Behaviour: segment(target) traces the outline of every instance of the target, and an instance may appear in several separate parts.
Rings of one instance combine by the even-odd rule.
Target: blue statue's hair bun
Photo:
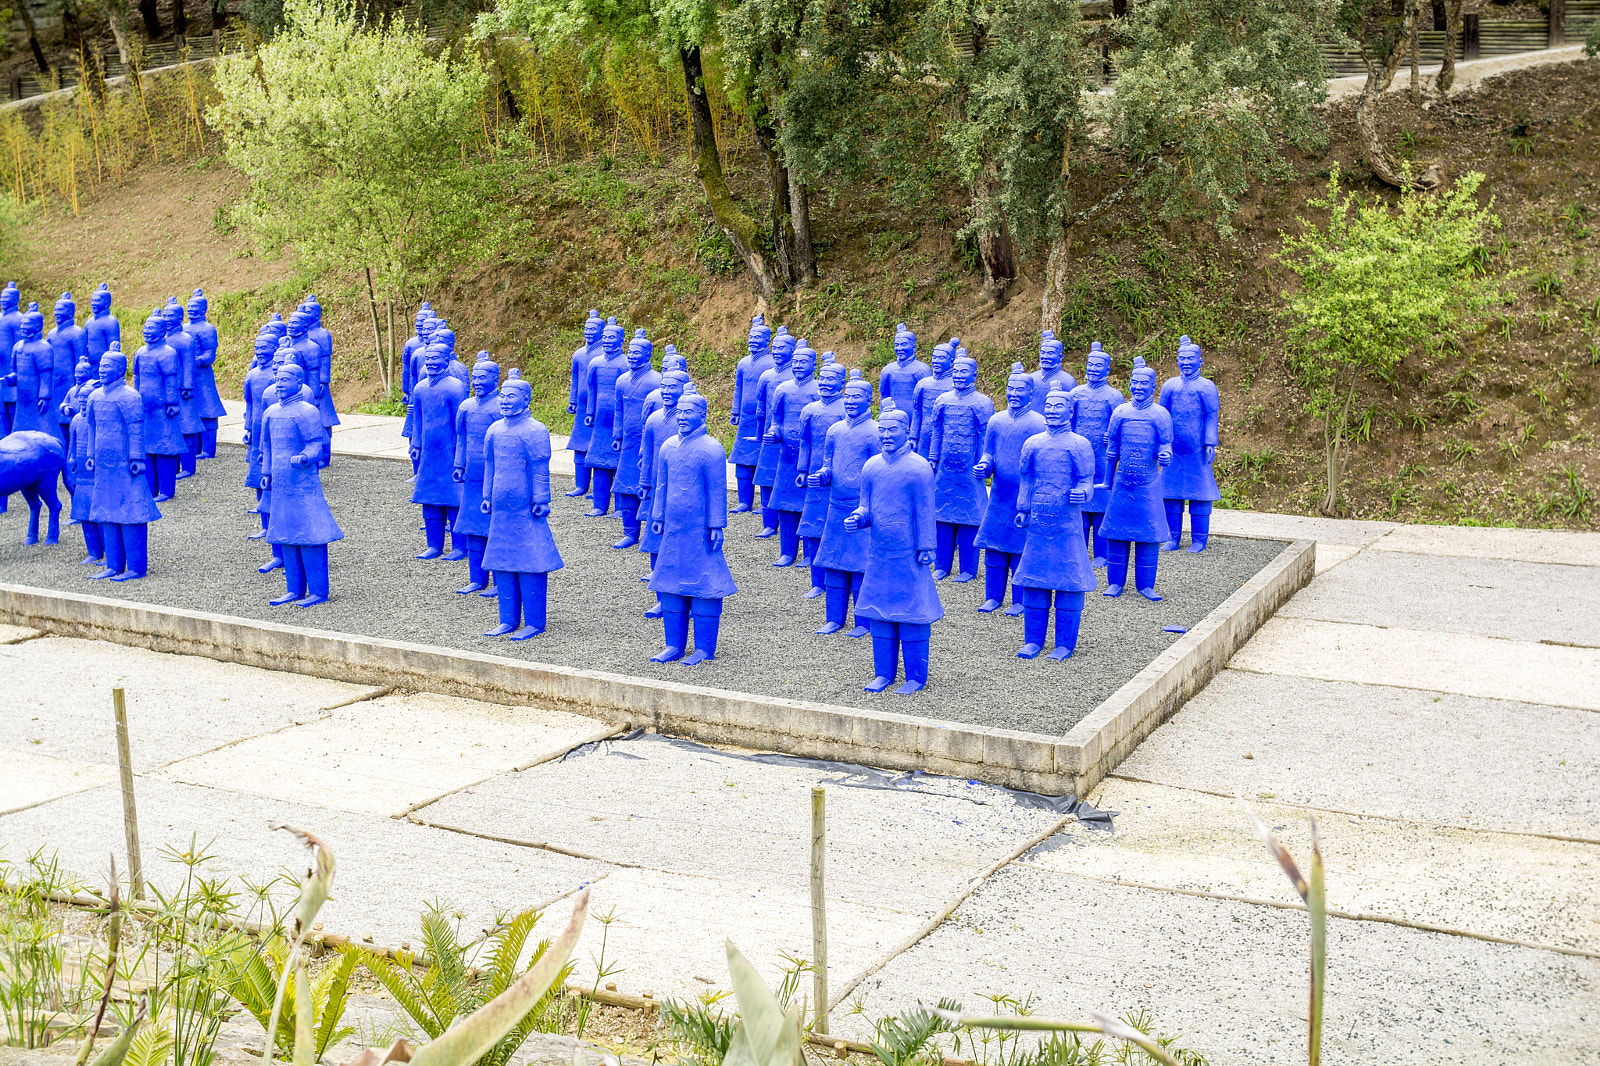
[[[1090,351],[1102,351],[1102,342],[1098,341],[1091,342]]]
[[[121,352],[122,348],[120,340],[114,340],[109,343],[108,351]]]
[[[512,367],[508,372],[508,382],[511,381],[521,380],[521,368]]]
[[[861,372],[859,368],[850,368],[848,374],[850,381],[861,381],[863,380]]]
[[[1047,329],[1041,332],[1041,340],[1056,340],[1056,335],[1054,331],[1050,329]]]

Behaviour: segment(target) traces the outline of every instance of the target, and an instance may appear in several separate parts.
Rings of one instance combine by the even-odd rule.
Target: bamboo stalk
[[[829,1030],[828,1009],[828,974],[825,890],[826,818],[824,788],[817,786],[811,790],[811,848],[810,881],[813,933],[813,972],[814,1032],[826,1034]]]
[[[134,900],[144,899],[144,888],[140,847],[124,690],[117,686],[112,692],[123,805],[125,836],[128,857],[131,893]]]

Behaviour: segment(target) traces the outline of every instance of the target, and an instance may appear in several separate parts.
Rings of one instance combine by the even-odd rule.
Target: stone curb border
[[[1043,793],[1084,795],[1140,741],[1210,680],[1271,614],[1313,577],[1315,541],[1297,540],[1063,737],[963,725],[930,718],[754,695],[482,654],[31,587],[0,584],[0,619],[62,636],[81,637],[356,683],[396,686],[515,705],[533,702],[602,719],[616,726],[646,726],[699,740],[906,770],[930,770]]]

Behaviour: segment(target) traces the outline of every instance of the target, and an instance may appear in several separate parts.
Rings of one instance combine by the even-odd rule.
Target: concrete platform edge
[[[1296,542],[1064,737],[972,726],[917,716],[768,697],[421,645],[66,592],[0,583],[0,620],[62,636],[91,639],[361,684],[394,686],[514,705],[528,701],[594,717],[620,727],[646,727],[707,742],[751,747],[901,770],[926,770],[1044,793],[1084,795],[1147,734],[1208,682],[1276,609],[1311,579],[1315,553],[1313,541]]]

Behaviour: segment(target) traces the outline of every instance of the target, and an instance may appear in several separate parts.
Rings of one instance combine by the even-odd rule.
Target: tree
[[[1326,67],[1318,45],[1330,28],[1336,0],[1142,0],[1107,31],[1116,75],[1110,91],[1096,96],[1088,116],[1105,131],[1100,143],[1125,164],[1125,178],[1100,198],[1082,207],[1074,200],[1070,159],[1064,156],[1060,170],[1063,204],[1047,261],[1041,319],[1044,328],[1056,328],[1065,303],[1074,230],[1130,195],[1142,198],[1160,217],[1207,214],[1225,236],[1239,196],[1256,180],[1288,175],[1277,144],[1281,138],[1303,146],[1318,142],[1324,134],[1316,109],[1325,96]],[[1082,146],[1084,128],[1078,126],[1068,150]]]
[[[1411,185],[1422,188],[1433,188],[1443,180],[1436,169],[1428,168],[1419,176],[1408,173],[1403,177],[1382,142],[1377,129],[1377,105],[1383,94],[1387,92],[1406,57],[1415,50],[1422,9],[1422,0],[1342,0],[1336,24],[1362,58],[1367,77],[1357,104],[1357,124],[1368,164],[1380,180],[1396,188]],[[1454,76],[1454,29],[1448,29],[1449,58],[1439,74],[1441,88],[1447,88]],[[1414,68],[1412,82],[1413,96],[1419,91],[1419,81]],[[1459,1],[1450,17],[1459,25]]]
[[[285,28],[253,56],[233,54],[220,59],[215,80],[221,99],[207,117],[225,136],[227,159],[250,179],[250,191],[241,207],[244,221],[269,251],[290,245],[310,269],[367,268],[368,297],[377,334],[376,294],[371,272],[376,271],[386,293],[404,303],[508,239],[496,168],[481,157],[478,107],[490,78],[477,55],[431,54],[419,30],[395,20],[380,28],[364,29],[345,8],[322,6],[314,0],[288,0]],[[383,366],[382,345],[374,339],[385,384],[391,384],[392,367]]]
[[[1381,201],[1361,202],[1351,193],[1342,192],[1337,168],[1329,179],[1327,195],[1309,203],[1330,213],[1325,225],[1301,219],[1302,233],[1286,237],[1278,258],[1299,277],[1300,287],[1285,309],[1292,319],[1293,361],[1311,390],[1310,410],[1324,422],[1327,487],[1320,509],[1327,515],[1336,510],[1353,403],[1360,383],[1374,377],[1392,382],[1397,363],[1418,349],[1436,353],[1500,295],[1495,284],[1475,271],[1475,253],[1486,230],[1498,224],[1490,205],[1479,206],[1476,196],[1484,175],[1466,174],[1447,192],[1432,194],[1407,187],[1393,208]]]

